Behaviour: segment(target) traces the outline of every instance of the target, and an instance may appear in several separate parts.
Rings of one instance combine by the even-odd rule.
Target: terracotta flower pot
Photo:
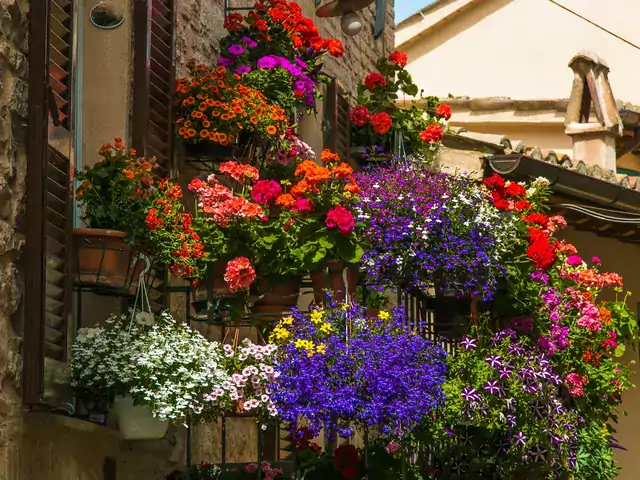
[[[325,282],[325,266],[323,268],[311,274],[310,277],[312,285],[315,305],[322,305],[324,301],[324,291],[326,287]]]
[[[296,277],[284,278],[279,281],[270,281],[265,278],[258,278],[251,288],[253,294],[260,296],[260,300],[256,301],[252,309],[253,313],[277,313],[289,311],[298,304],[300,285],[300,279]]]
[[[81,228],[75,228],[73,234],[73,238],[75,253],[75,261],[74,268],[76,281],[79,285],[121,290],[134,292],[137,287],[140,274],[144,268],[145,264],[138,256],[141,250],[133,248],[125,242],[126,232],[112,230]]]
[[[334,260],[327,262],[327,266],[329,275],[329,284],[335,300],[338,302],[344,302],[346,297],[346,287],[343,275],[345,264],[342,260]]]

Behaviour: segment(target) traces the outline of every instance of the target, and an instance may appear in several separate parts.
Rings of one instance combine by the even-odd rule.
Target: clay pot
[[[326,287],[325,282],[325,266],[323,268],[311,274],[310,277],[312,285],[315,305],[322,305],[324,301],[324,291]]]
[[[132,247],[125,242],[126,233],[121,231],[85,228],[76,228],[73,232],[73,240],[75,252],[75,261],[74,268],[77,285],[134,292],[139,281],[139,277],[146,264],[138,257],[140,250]]]
[[[278,281],[270,281],[265,278],[258,278],[251,288],[252,294],[260,296],[260,299],[256,301],[252,308],[252,312],[257,313],[279,313],[289,311],[298,304],[300,285],[300,278],[295,277],[283,278]]]
[[[346,297],[346,287],[343,275],[345,264],[342,260],[335,260],[327,262],[327,266],[329,278],[329,284],[335,300],[338,302],[344,302]]]

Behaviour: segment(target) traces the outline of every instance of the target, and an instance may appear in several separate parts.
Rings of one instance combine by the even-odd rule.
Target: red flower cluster
[[[339,205],[337,205],[328,211],[325,223],[328,229],[338,229],[343,236],[347,236],[352,232],[355,227],[355,223],[354,218],[351,212],[345,208]]]
[[[238,182],[243,183],[248,180],[255,182],[259,179],[259,173],[258,169],[250,165],[246,165],[235,162],[229,161],[220,164],[219,168],[220,172],[231,177]]]
[[[284,0],[267,0],[263,2],[258,2],[248,14],[246,24],[244,23],[245,19],[237,13],[232,13],[225,19],[224,28],[231,32],[237,32],[245,28],[255,28],[261,34],[260,41],[271,41],[272,28],[279,32],[288,32],[296,49],[306,50],[311,47],[317,51],[326,50],[334,57],[341,57],[344,53],[344,47],[340,40],[330,38],[324,39],[319,35],[319,31],[313,20],[302,15],[302,9],[298,3]]]
[[[556,247],[552,244],[548,233],[536,227],[528,227],[530,245],[527,250],[527,255],[531,260],[535,267],[542,270],[549,270],[557,260]]]
[[[443,137],[443,130],[441,126],[436,124],[431,124],[426,127],[426,129],[419,134],[421,139],[425,143],[432,143],[440,142]]]
[[[263,205],[271,205],[282,193],[282,189],[279,183],[273,180],[260,180],[252,187],[251,194],[252,199],[256,202]]]
[[[389,114],[385,112],[381,112],[372,116],[370,120],[373,130],[377,134],[383,135],[388,132],[391,127],[393,122]]]
[[[371,72],[364,78],[364,83],[370,91],[372,91],[379,86],[386,86],[386,80],[384,76],[377,72]]]
[[[182,196],[182,190],[179,185],[174,184],[165,178],[159,185],[159,190],[162,194],[155,201],[154,206],[148,210],[145,220],[146,227],[152,232],[159,232],[163,248],[167,251],[170,258],[165,259],[172,273],[187,278],[199,275],[197,262],[206,255],[204,245],[201,241],[200,237],[192,228],[192,214],[184,212],[179,200]]]
[[[441,103],[443,104],[438,105],[435,112],[436,116],[440,118],[445,118],[443,119],[448,120],[452,117],[452,112],[451,107],[447,104]]]
[[[502,177],[494,173],[493,176],[484,180],[484,184],[490,192],[495,207],[501,210],[514,211],[524,211],[529,209],[531,205],[526,199],[526,191],[524,187],[515,182],[511,182],[507,185]]]
[[[351,445],[342,445],[336,449],[334,453],[334,464],[336,468],[340,470],[341,477],[349,479],[356,477],[358,473],[358,452],[355,446]]]
[[[399,51],[395,51],[388,56],[388,60],[392,63],[396,65],[404,68],[407,65],[408,59],[407,55],[404,53]]]
[[[350,118],[352,123],[359,127],[362,127],[370,121],[371,117],[369,110],[366,106],[362,105],[357,105],[350,110]]]
[[[247,257],[238,257],[227,262],[224,278],[225,282],[229,285],[229,290],[233,293],[247,288],[256,280],[256,273],[254,268]]]

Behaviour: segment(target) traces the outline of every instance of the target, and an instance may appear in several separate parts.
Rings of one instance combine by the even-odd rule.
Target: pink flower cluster
[[[600,313],[598,309],[594,304],[590,303],[584,303],[580,308],[582,316],[578,319],[577,324],[579,327],[586,328],[593,332],[598,332],[602,329],[602,324],[600,320]]]
[[[191,181],[188,188],[196,194],[198,201],[198,206],[206,213],[212,215],[214,222],[223,228],[228,226],[231,220],[241,218],[245,218],[264,217],[264,212],[260,205],[252,203],[243,197],[235,196],[231,190],[220,184],[216,179],[214,175],[208,176],[207,183],[197,178]]]
[[[246,289],[256,280],[256,272],[249,259],[245,257],[237,257],[227,263],[224,278],[225,282],[229,285],[229,290],[233,293]]]
[[[350,211],[343,207],[338,205],[329,210],[325,222],[328,229],[338,229],[343,236],[347,236],[352,232],[355,227],[355,223],[354,218]]]
[[[220,164],[219,168],[220,172],[228,176],[241,183],[245,183],[249,181],[254,182],[259,181],[259,173],[258,169],[250,165],[241,164],[237,162],[228,161]]]
[[[576,373],[569,373],[565,378],[564,386],[568,389],[570,395],[574,397],[580,397],[584,395],[583,385],[584,383],[582,378]]]
[[[252,187],[251,196],[254,201],[262,205],[271,205],[282,193],[282,189],[280,184],[273,180],[260,180]]]

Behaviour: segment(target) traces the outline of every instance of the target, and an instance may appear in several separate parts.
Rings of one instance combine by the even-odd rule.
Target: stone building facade
[[[121,439],[116,429],[100,426],[44,409],[25,408],[21,390],[22,372],[24,321],[24,267],[26,260],[24,251],[26,226],[30,220],[26,214],[27,147],[29,127],[28,108],[28,76],[29,8],[42,0],[0,0],[0,480],[97,480],[101,479],[152,480],[164,478],[165,474],[185,464],[185,429],[174,427],[161,441],[126,442]],[[81,136],[76,155],[85,165],[91,163],[99,144],[115,136],[128,137],[130,132],[131,88],[131,39],[133,3],[141,0],[113,0],[109,3],[124,14],[125,23],[110,36],[93,29],[87,19],[89,11],[98,0],[75,0],[76,23],[82,26],[78,38],[82,43],[76,67],[82,78],[81,106],[83,123],[76,127]],[[393,0],[387,0],[384,34],[375,42],[371,33],[375,14],[374,6],[369,7],[363,14],[365,27],[359,36],[345,39],[340,31],[339,20],[316,19],[324,34],[343,39],[347,53],[342,60],[327,62],[328,71],[339,79],[348,94],[355,91],[355,86],[373,66],[376,60],[393,50]],[[191,57],[208,64],[217,57],[217,37],[221,35],[224,16],[223,0],[177,0],[177,75],[184,74],[186,61]],[[219,425],[197,426],[193,432],[193,461],[218,461],[220,444]],[[238,420],[228,439],[228,450],[240,452],[235,461],[251,461],[255,456],[254,425],[248,420]],[[314,18],[315,1],[303,0],[305,12]],[[111,306],[98,302],[93,304],[95,311]],[[240,0],[231,0],[231,6],[239,6]]]

